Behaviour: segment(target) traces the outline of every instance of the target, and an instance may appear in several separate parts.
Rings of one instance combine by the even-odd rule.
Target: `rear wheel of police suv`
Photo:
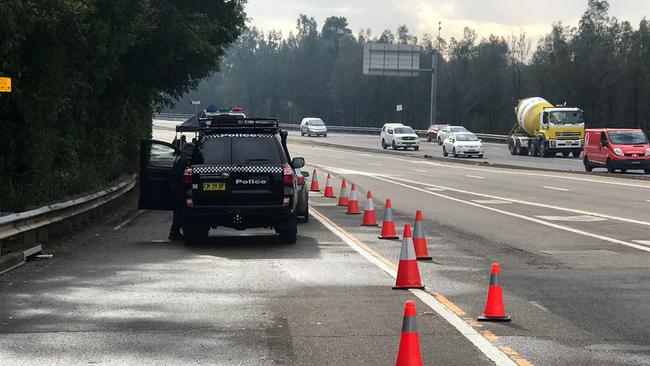
[[[295,244],[297,240],[297,218],[294,216],[286,222],[281,225],[278,229],[279,236],[282,243],[287,244]]]

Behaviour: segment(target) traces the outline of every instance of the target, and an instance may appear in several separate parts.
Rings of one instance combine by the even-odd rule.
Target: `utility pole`
[[[437,110],[437,90],[438,68],[438,61],[437,52],[439,52],[440,42],[439,43],[441,32],[441,22],[438,22],[438,36],[436,40],[436,45],[433,51],[432,56],[432,66],[431,89],[431,100],[430,109],[431,113],[430,118],[430,125],[434,124],[436,120]]]

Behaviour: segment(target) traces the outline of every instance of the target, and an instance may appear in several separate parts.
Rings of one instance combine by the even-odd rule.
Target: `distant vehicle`
[[[644,170],[644,174],[650,174],[650,146],[647,137],[643,131],[639,129],[617,129],[610,128],[606,129],[589,129],[585,130],[586,136],[583,161],[586,171],[589,172],[596,168],[606,168],[608,172],[613,173],[619,169],[623,174],[628,170]]]
[[[300,221],[301,222],[305,223],[309,221],[309,189],[305,183],[305,179],[311,175],[307,172],[301,171],[301,168],[296,168],[297,185],[298,193],[298,201],[296,211],[297,216]]]
[[[412,148],[416,151],[419,150],[419,138],[412,128],[399,123],[388,123],[383,126],[381,133],[381,144],[383,149],[385,149],[389,146],[394,150],[401,148],[405,149]]]
[[[449,126],[446,124],[433,124],[435,125],[431,125],[427,131],[427,140],[428,142],[437,141],[437,138],[439,130],[443,128]]]
[[[443,143],[443,155],[446,157],[451,153],[453,157],[466,156],[476,156],[483,159],[484,153],[484,147],[481,140],[474,134],[470,132],[453,132],[449,136]]]
[[[307,118],[303,118],[300,125],[301,137],[306,135],[310,136],[314,135],[327,137],[327,129],[324,123],[320,118],[309,117]]]
[[[517,120],[508,137],[508,145],[511,155],[528,155],[546,157],[554,156],[560,152],[565,158],[572,154],[575,158],[579,157],[583,149],[585,136],[584,113],[581,109],[574,107],[554,106],[544,99],[539,97],[521,99],[515,110]]]
[[[442,145],[444,141],[448,138],[451,133],[462,132],[469,132],[465,127],[459,126],[445,126],[438,131],[437,137],[437,141],[439,145]]]
[[[288,132],[280,130],[277,119],[265,118],[248,118],[226,115],[199,118],[198,139],[189,167],[185,170],[184,181],[186,193],[183,232],[186,243],[191,244],[206,238],[210,229],[223,226],[239,230],[262,227],[275,229],[283,243],[296,243],[297,237],[298,187],[296,170],[304,166],[304,158],[290,158],[286,142]],[[139,208],[144,209],[171,210],[175,203],[168,182],[175,156],[180,151],[169,143],[153,140],[143,140],[141,144],[141,160]]]

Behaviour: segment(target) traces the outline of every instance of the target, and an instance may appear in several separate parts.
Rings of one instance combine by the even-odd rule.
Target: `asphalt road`
[[[401,243],[377,239],[379,228],[360,227],[360,216],[348,215],[332,201],[313,193],[311,221],[299,227],[299,241],[294,245],[282,245],[270,231],[213,230],[208,241],[195,248],[165,241],[171,218],[168,212],[137,212],[134,202],[90,225],[87,230],[50,248],[53,259],[33,262],[0,278],[0,365],[75,364],[284,364],[387,365],[395,362],[405,300],[416,299],[424,364],[455,365],[510,364],[531,365],[650,365],[649,331],[650,297],[650,182],[579,174],[529,171],[433,161],[408,153],[384,154],[321,146],[293,136],[289,139],[292,156],[305,156],[310,169],[317,168],[322,189],[327,171],[333,174],[337,193],[341,177],[359,185],[359,198],[371,189],[380,219],[386,198],[392,198],[398,228],[413,222],[415,210],[422,209],[432,262],[419,263],[425,291],[392,291]],[[514,320],[510,323],[476,323],[475,318],[483,313],[490,266],[494,261],[501,264],[506,311]],[[155,128],[157,139],[172,140],[172,130]]]
[[[650,311],[650,184],[617,178],[478,167],[449,163],[439,163],[413,157],[366,153],[335,148],[299,144],[291,145],[292,154],[303,157],[323,173],[329,172],[358,184],[363,191],[372,189],[378,208],[386,198],[391,198],[399,216],[399,223],[412,222],[416,208],[424,211],[435,263],[422,265],[424,277],[431,290],[445,295],[468,314],[480,314],[484,305],[486,271],[492,262],[499,262],[503,268],[502,282],[506,293],[506,305],[514,320],[509,324],[491,324],[487,326],[500,340],[536,365],[650,365],[650,333],[647,328]],[[374,236],[359,234],[361,240],[390,259],[398,245],[388,247]]]

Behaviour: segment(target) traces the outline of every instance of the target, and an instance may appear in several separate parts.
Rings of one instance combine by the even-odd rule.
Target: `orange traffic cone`
[[[403,238],[397,275],[396,284],[392,289],[423,289],[424,287],[421,281],[418,264],[413,245],[411,229],[410,224],[405,224],[404,229]]]
[[[416,309],[415,302],[409,299],[405,304],[403,323],[396,366],[423,366],[423,359],[422,361],[416,318]]]
[[[331,180],[332,178],[330,173],[328,173],[326,181],[326,184],[324,192],[324,197],[327,198],[335,198]]]
[[[317,173],[316,169],[313,169],[311,184],[310,191],[315,192],[320,192]]]
[[[421,210],[416,210],[416,219],[414,228],[413,239],[414,247],[417,260],[432,260],[432,256],[429,256],[428,251],[426,237],[422,224],[422,214]]]
[[[387,199],[386,201],[383,220],[382,224],[382,228],[381,235],[378,237],[381,239],[399,239],[399,236],[397,235],[396,228],[393,216],[391,199]]]
[[[499,283],[498,276],[500,273],[500,265],[497,263],[493,263],[492,266],[488,294],[484,314],[477,319],[480,321],[484,321],[507,322],[512,321],[510,317],[506,315],[503,300],[502,288]]]
[[[346,180],[344,178],[342,181],[339,197],[338,206],[348,206],[349,201],[348,197]]]
[[[356,185],[352,184],[346,214],[361,214],[359,207],[358,198],[357,199],[356,189]]]
[[[374,210],[374,207],[372,197],[372,193],[368,190],[367,197],[367,202],[366,207],[363,214],[363,220],[361,226],[378,226],[376,218],[376,214]]]

